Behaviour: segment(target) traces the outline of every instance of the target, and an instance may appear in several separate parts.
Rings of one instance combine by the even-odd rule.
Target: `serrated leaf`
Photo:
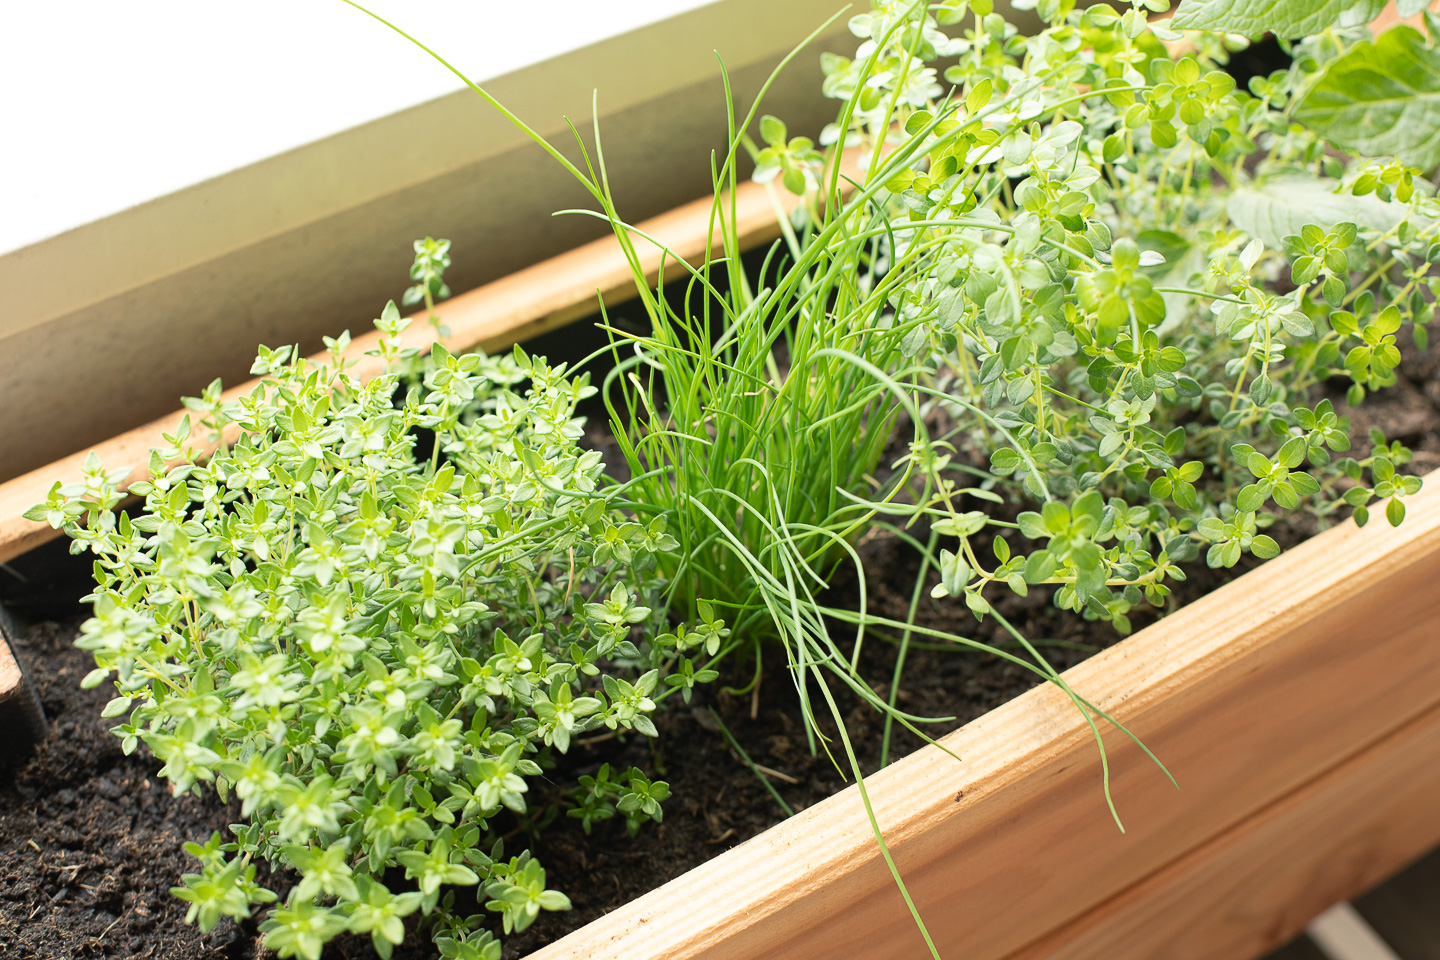
[[[1419,31],[1402,25],[1381,35],[1377,40],[1361,42],[1331,64],[1295,109],[1294,117],[1337,146],[1368,155],[1394,155],[1407,164],[1429,169],[1440,163],[1440,52],[1428,46]]]
[[[1344,221],[1384,231],[1391,230],[1405,215],[1408,209],[1401,204],[1382,201],[1372,195],[1358,197],[1348,193],[1335,193],[1336,181],[1300,172],[1278,174],[1262,182],[1239,188],[1232,192],[1226,203],[1226,212],[1234,224],[1272,249],[1281,249],[1285,237],[1298,234],[1306,224],[1319,224],[1328,229]]]
[[[1282,38],[1295,38],[1317,33],[1332,25],[1346,9],[1355,4],[1353,0],[1272,0],[1183,0],[1169,25],[1175,29],[1191,29],[1240,34],[1254,39],[1270,31]]]

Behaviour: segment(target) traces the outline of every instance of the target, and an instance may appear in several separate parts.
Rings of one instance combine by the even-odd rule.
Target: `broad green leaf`
[[[1298,171],[1274,176],[1264,181],[1236,189],[1227,200],[1226,210],[1234,224],[1273,249],[1282,248],[1284,236],[1297,235],[1306,224],[1317,224],[1328,230],[1339,222],[1351,222],[1374,229],[1387,230],[1395,226],[1406,214],[1407,208],[1401,204],[1383,201],[1371,195],[1357,197],[1349,193],[1334,193],[1337,182]]]
[[[1373,42],[1363,41],[1328,66],[1324,74],[1296,108],[1293,117],[1339,147],[1369,155],[1394,155],[1404,162],[1428,170],[1440,162],[1440,52],[1429,47],[1419,32],[1405,25],[1386,32]]]
[[[1191,275],[1205,272],[1207,261],[1203,245],[1194,243],[1170,231],[1152,229],[1141,231],[1136,238],[1142,251],[1156,252],[1165,258],[1163,263],[1142,267],[1143,271],[1157,287],[1189,287]],[[1166,307],[1166,319],[1159,330],[1166,332],[1182,323],[1194,301],[1191,295],[1180,293],[1163,293],[1162,297]]]
[[[761,118],[760,125],[761,135],[765,142],[771,145],[781,146],[785,145],[787,132],[785,124],[775,116],[766,115]]]
[[[1251,549],[1254,555],[1262,559],[1268,559],[1278,555],[1280,551],[1278,543],[1271,537],[1262,534],[1253,537]]]
[[[1270,31],[1283,38],[1301,37],[1317,33],[1332,25],[1344,11],[1356,4],[1354,0],[1225,0],[1182,0],[1170,24],[1173,29],[1194,29],[1239,34],[1254,38]]]
[[[972,114],[988,104],[992,96],[993,86],[990,78],[984,78],[974,87],[966,97],[966,106],[967,112]]]

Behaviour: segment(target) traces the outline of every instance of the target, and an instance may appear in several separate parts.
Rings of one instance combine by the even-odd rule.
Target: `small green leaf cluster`
[[[801,196],[817,188],[822,156],[815,148],[813,140],[806,137],[789,138],[785,123],[774,116],[767,115],[761,118],[760,130],[765,146],[756,152],[756,165],[752,178],[757,182],[766,183],[778,178],[790,193]]]
[[[1405,83],[1440,91],[1440,55],[1416,31],[1401,27],[1370,43],[1365,28],[1329,29],[1339,9],[1313,29],[1295,4],[1277,4],[1267,17],[1299,17],[1294,66],[1241,88],[1220,68],[1223,45],[1203,42],[1174,58],[1162,45],[1183,35],[1149,26],[1144,16],[1165,4],[1077,7],[1066,0],[1030,4],[1046,27],[1028,38],[982,7],[946,4],[938,10],[896,0],[877,0],[849,23],[861,43],[854,58],[825,56],[825,92],[847,101],[821,143],[855,145],[872,157],[864,189],[883,181],[887,226],[880,253],[866,268],[891,283],[892,324],[908,326],[902,353],[916,366],[887,368],[916,398],[956,424],[944,437],[917,440],[894,466],[914,468],[916,502],[908,522],[924,517],[947,544],[932,560],[942,577],[934,595],[962,597],[983,616],[987,587],[1055,586],[1058,605],[1127,629],[1136,604],[1162,605],[1187,561],[1231,567],[1246,553],[1266,559],[1280,550],[1266,529],[1289,511],[1310,510],[1325,522],[1344,509],[1362,523],[1377,500],[1395,524],[1421,481],[1395,474],[1409,452],[1377,435],[1367,457],[1350,457],[1350,425],[1325,394],[1343,380],[1350,407],[1396,382],[1402,327],[1423,350],[1440,282],[1430,269],[1440,258],[1440,203],[1419,173],[1440,159],[1384,111],[1393,107],[1362,74],[1378,56],[1382,75],[1416,62]],[[966,463],[934,452],[958,443],[989,458],[985,489],[1042,504],[1013,523],[956,507]],[[1187,0],[1175,25],[1237,24],[1251,13],[1220,0]],[[971,541],[988,528],[1006,533],[984,563]]]
[[[402,301],[405,305],[413,305],[427,301],[433,308],[433,301],[450,297],[450,291],[443,278],[444,271],[451,265],[450,240],[436,240],[430,237],[414,241],[415,258],[410,271],[410,278],[417,282],[405,291]]]
[[[441,323],[435,311],[435,301],[449,297],[451,292],[444,280],[444,272],[452,264],[449,253],[451,242],[427,237],[413,242],[414,258],[410,271],[410,278],[416,282],[404,291],[401,303],[408,305],[425,304],[431,325],[444,336],[450,332]]]
[[[660,805],[670,794],[669,784],[663,781],[651,781],[640,769],[632,767],[621,777],[611,778],[611,770],[608,762],[593,776],[579,777],[579,784],[570,794],[568,816],[581,820],[584,831],[589,834],[594,823],[611,819],[617,811],[625,817],[627,827],[631,835],[635,835],[643,824],[652,820],[658,822],[663,819],[663,811]]]
[[[495,820],[506,811],[525,814],[530,783],[581,735],[599,729],[654,737],[655,690],[705,683],[723,620],[672,628],[664,614],[659,558],[677,548],[662,516],[636,523],[611,502],[598,453],[580,449],[576,404],[594,391],[585,378],[518,350],[510,356],[452,355],[440,345],[423,361],[381,340],[398,370],[363,383],[336,363],[306,361],[290,349],[260,350],[258,387],[225,403],[217,383],[190,404],[202,429],[233,439],[205,460],[193,445],[189,417],[127,493],[143,500],[137,511],[115,513],[126,471],[88,459],[82,482],[58,486],[28,515],[66,529],[73,551],[95,555],[94,610],[76,643],[96,657],[87,687],[112,678],[118,692],[107,708],[127,753],[145,743],[177,793],[208,787],[239,798],[245,819],[229,841],[188,846],[201,865],[175,889],[203,930],[276,899],[254,881],[258,859],[295,871],[300,881],[262,923],[267,945],[282,957],[319,958],[324,943],[344,931],[369,935],[384,958],[404,936],[407,917],[425,917],[445,957],[495,958],[500,943],[453,908],[455,887],[482,887],[506,932],[525,929],[541,911],[569,907],[529,855],[503,861]],[[669,788],[632,771],[616,799],[601,788],[593,818],[622,812],[633,827],[659,816]],[[377,326],[397,338],[406,323],[391,304]],[[422,433],[434,438],[432,449],[417,454]]]

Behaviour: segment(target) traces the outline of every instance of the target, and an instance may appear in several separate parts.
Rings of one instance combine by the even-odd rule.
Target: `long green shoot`
[[[597,120],[593,155],[572,125],[582,160],[578,165],[434,51],[352,0],[347,1],[426,50],[540,146],[582,184],[601,209],[585,212],[609,222],[630,265],[651,329],[640,335],[608,325],[615,364],[604,383],[603,398],[631,479],[611,492],[616,501],[640,514],[663,515],[681,547],[668,569],[670,607],[680,616],[693,617],[701,597],[727,613],[737,635],[770,637],[782,651],[804,714],[812,746],[831,751],[814,713],[811,686],[818,688],[837,729],[883,858],[933,956],[939,956],[888,849],[829,682],[838,681],[858,698],[931,743],[915,724],[928,720],[906,714],[874,691],[859,675],[858,654],[869,624],[926,634],[917,628],[823,605],[819,596],[841,562],[860,563],[852,543],[883,514],[906,514],[897,497],[915,480],[925,485],[918,502],[926,502],[939,478],[921,465],[932,448],[919,408],[925,372],[906,358],[905,339],[923,320],[900,320],[892,302],[909,283],[931,271],[933,246],[922,241],[899,245],[880,198],[886,180],[911,162],[944,115],[886,155],[877,147],[861,182],[846,178],[836,149],[821,194],[790,232],[787,246],[772,248],[753,288],[745,269],[735,201],[741,143],[779,71],[824,29],[824,25],[782,60],[743,119],[737,117],[728,75],[720,63],[727,101],[728,150],[711,161],[714,194],[706,253],[695,265],[665,249],[660,277],[652,288],[635,242],[653,242],[621,218],[614,204]],[[1033,647],[1020,640],[1034,662],[981,642],[928,632],[932,636],[1008,660],[1061,687],[1087,719],[1101,753],[1109,803],[1108,761],[1095,717],[1115,722],[1074,693]],[[882,483],[874,476],[899,424],[909,430],[911,456]],[[681,306],[673,307],[661,293],[667,266],[689,277]],[[849,656],[831,637],[830,623],[849,623],[857,629]],[[842,109],[842,121],[857,108],[859,89]],[[927,223],[906,228],[918,239]]]

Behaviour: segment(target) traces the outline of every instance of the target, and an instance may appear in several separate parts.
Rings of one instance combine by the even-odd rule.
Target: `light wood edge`
[[[0,629],[0,701],[7,700],[19,690],[24,682],[24,678],[17,661],[10,647],[9,640],[4,631]]]
[[[622,958],[626,960],[718,960],[750,955],[805,957],[804,937],[866,901],[892,899],[895,912],[904,914],[853,786],[531,955],[531,960]],[[1401,527],[1339,525],[1066,672],[1070,685],[1126,723],[1143,715],[1142,735],[1158,726],[1204,722],[1184,715],[1186,690],[1207,683],[1231,684],[1246,673],[1246,660],[1304,629],[1417,561],[1432,564],[1440,555],[1440,477],[1431,474]],[[1098,767],[1089,728],[1060,690],[1047,684],[1016,698],[942,739],[941,744],[962,759],[958,764],[935,747],[924,747],[866,781],[877,817],[904,870],[907,858],[945,856],[929,838],[964,817],[972,834],[988,830],[1024,834],[1024,806],[1047,791],[1083,789],[1084,813],[1107,843],[1131,842],[1114,834],[1099,795]],[[1039,936],[1074,917],[1007,916],[1019,936]],[[924,948],[917,937],[871,956],[921,956]],[[1095,774],[1076,788],[1074,771],[1082,765]],[[965,951],[966,957],[1003,956],[986,950]],[[1159,778],[1141,762],[1138,775]],[[1123,813],[1127,802],[1123,783],[1118,800]],[[1431,706],[1419,702],[1411,716]]]
[[[1395,3],[1390,1],[1385,7],[1377,18],[1369,24],[1372,34],[1377,36],[1398,25],[1406,25],[1422,29],[1423,21],[1423,13],[1418,13],[1406,18],[1402,18]],[[1440,9],[1440,0],[1432,0],[1429,6],[1432,11]]]
[[[1440,710],[1429,711],[1376,744],[1169,865],[1066,926],[1006,959],[1012,960],[1246,960],[1282,944],[1301,932],[1309,920],[1333,904],[1363,893],[1440,841]]]
[[[631,270],[617,239],[609,235],[441,303],[437,312],[451,333],[438,339],[423,313],[413,314],[404,345],[427,352],[437,339],[453,352],[481,347],[491,353],[595,312],[601,297],[610,305],[636,296]],[[131,467],[126,484],[145,478],[151,449],[165,447],[164,434],[174,434],[187,411],[180,410],[87,449],[0,484],[0,563],[11,559],[60,535],[47,524],[25,520],[20,514],[44,500],[54,484],[81,480],[86,457],[93,450],[107,468]],[[638,235],[644,234],[691,263],[700,262],[708,246],[713,254],[720,251],[719,237],[711,233],[712,198],[705,197],[636,225],[635,247],[650,280],[657,278],[665,255],[661,248]],[[799,201],[787,192],[749,181],[738,186],[733,200],[737,233],[744,248],[760,244],[780,235],[778,216],[789,213]],[[352,374],[366,380],[382,372],[378,358],[366,355],[378,347],[379,333],[373,330],[355,337],[345,354]],[[252,392],[259,380],[252,380],[224,391],[229,400]],[[844,171],[854,174],[856,156],[847,156]],[[314,355],[318,362],[328,361],[327,353]]]

